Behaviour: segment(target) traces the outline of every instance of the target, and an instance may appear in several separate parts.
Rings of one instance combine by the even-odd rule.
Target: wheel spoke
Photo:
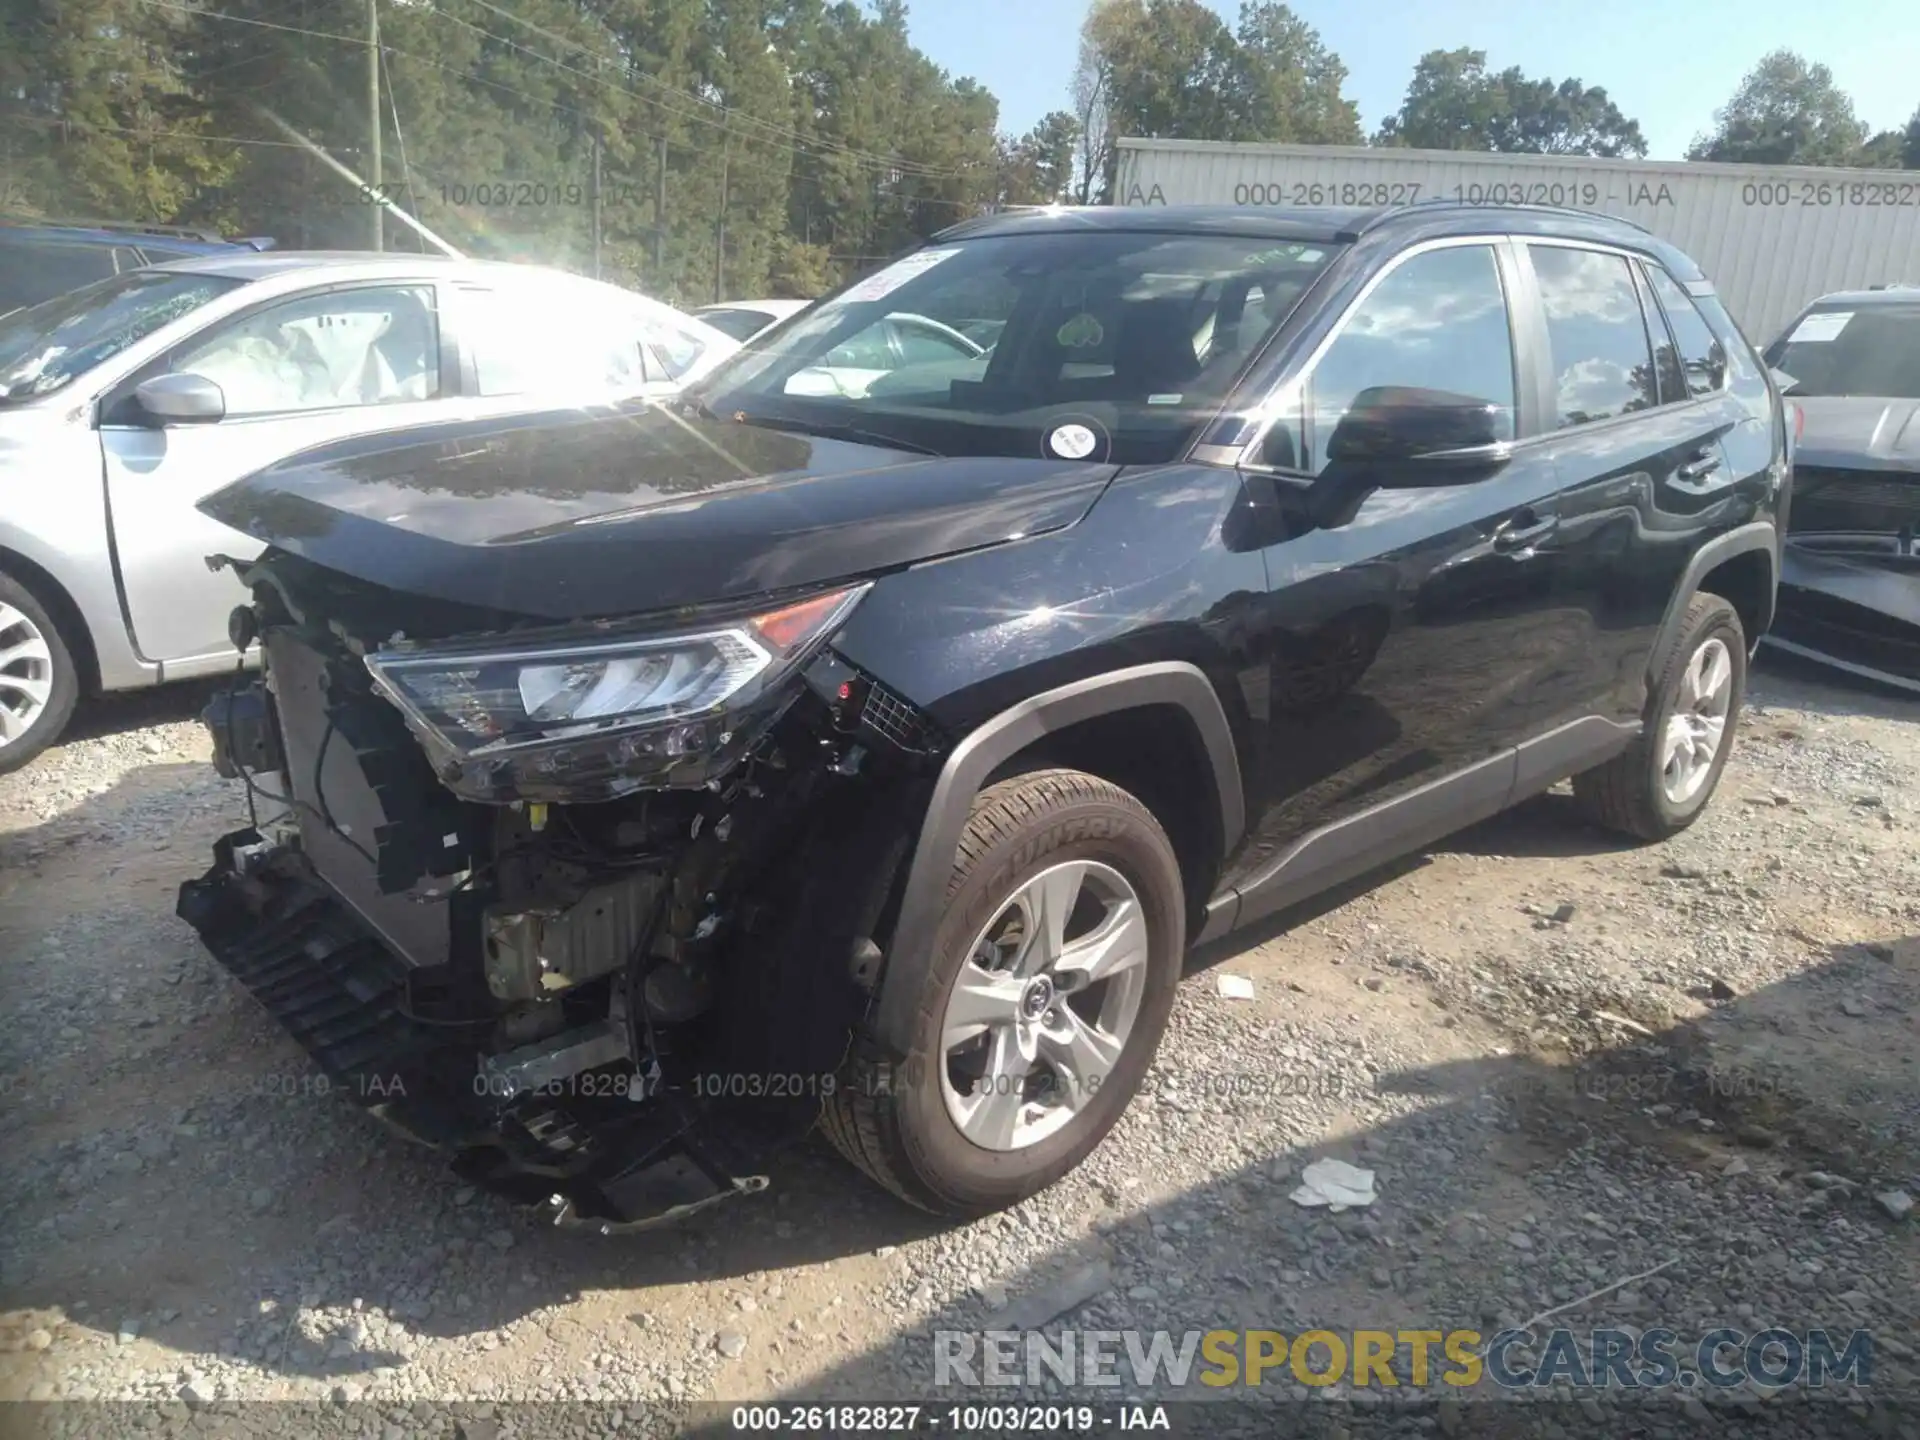
[[[979,1097],[962,1128],[967,1137],[984,1148],[1006,1150],[1013,1149],[1025,1100],[1018,1092],[1004,1092],[996,1089]]]
[[[29,632],[25,639],[5,648],[0,648],[0,672],[5,672],[11,665],[24,661],[28,661],[51,664],[51,656],[49,648],[44,640],[36,634]],[[0,627],[0,633],[4,633],[4,627]]]
[[[1711,763],[1718,753],[1727,722],[1724,718],[1713,716],[1705,716],[1700,723],[1699,753],[1703,763]]]
[[[1106,1080],[1119,1058],[1123,1045],[1121,1041],[1090,1025],[1068,1006],[1063,1005],[1059,1010],[1060,1023],[1043,1028],[1039,1037],[1039,1056],[1059,1072],[1063,1083],[1061,1088],[1069,1107],[1077,1110]]]
[[[1139,906],[1129,900],[1117,903],[1106,919],[1095,931],[1067,947],[1056,962],[1055,975],[1061,989],[1070,992],[1080,990],[1145,963],[1148,949],[1147,927]]]
[[[31,720],[31,716],[23,716],[10,709],[5,703],[0,703],[0,745],[18,738],[24,732]]]
[[[24,613],[3,601],[0,601],[0,634],[4,634],[9,630],[27,623]]]
[[[1670,773],[1692,752],[1693,732],[1686,716],[1677,714],[1668,719],[1663,738],[1662,769]]]
[[[1726,698],[1724,694],[1730,682],[1732,673],[1731,664],[1724,646],[1716,644],[1705,648],[1704,655],[1704,673],[1700,691],[1700,703],[1716,711],[1723,708]]]
[[[943,1051],[976,1037],[990,1028],[1011,1027],[1018,1009],[1022,986],[1018,978],[987,972],[968,962],[957,980],[947,1007],[943,1037]]]
[[[1029,977],[1053,968],[1065,949],[1065,928],[1079,898],[1086,871],[1084,864],[1068,863],[1052,868],[1035,879],[1022,894],[1021,903],[1029,919],[1030,933],[1015,968],[1022,977]]]

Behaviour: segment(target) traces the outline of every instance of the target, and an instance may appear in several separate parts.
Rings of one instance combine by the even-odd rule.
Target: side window
[[[1679,362],[1688,395],[1697,397],[1715,393],[1724,386],[1727,370],[1726,351],[1691,299],[1660,265],[1645,265],[1644,270],[1678,347]]]
[[[346,290],[296,298],[253,313],[173,353],[170,369],[205,376],[223,387],[229,417],[434,399],[439,393],[439,341],[433,289],[427,285]]]
[[[606,309],[603,298],[538,287],[512,291],[464,290],[460,326],[472,353],[479,395],[490,396],[635,389],[650,379],[643,344],[656,338],[647,317],[631,311]]]
[[[1282,422],[1269,437],[1266,456],[1268,463],[1317,475],[1325,466],[1327,439],[1361,392],[1376,387],[1413,387],[1466,395],[1495,406],[1497,437],[1510,440],[1515,432],[1515,375],[1508,309],[1494,251],[1486,244],[1449,247],[1418,254],[1400,264],[1346,317],[1339,332],[1306,381],[1303,424]]]
[[[922,324],[910,319],[895,318],[894,322],[903,364],[912,365],[966,360],[975,357],[975,349],[927,324]]]
[[[1527,246],[1538,282],[1548,333],[1554,382],[1554,427],[1564,428],[1654,407],[1659,403],[1652,352],[1640,299],[1625,258],[1611,253],[1535,243]]]

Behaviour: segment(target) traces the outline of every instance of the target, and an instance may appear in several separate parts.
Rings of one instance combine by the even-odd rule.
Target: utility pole
[[[666,136],[662,134],[656,137],[656,163],[654,207],[654,227],[652,239],[652,282],[656,289],[664,284],[664,245],[666,221],[668,149]]]
[[[599,279],[602,273],[602,223],[603,217],[602,186],[602,158],[601,125],[597,116],[589,120],[592,130],[592,243],[593,277]],[[601,61],[596,53],[595,64],[596,81],[599,76]],[[596,102],[600,98],[596,91]]]
[[[722,179],[719,211],[716,220],[714,284],[713,303],[720,303],[723,299],[723,277],[726,237],[726,219],[730,196],[730,153],[723,147]]]
[[[384,203],[381,148],[382,130],[380,103],[380,52],[378,0],[367,0],[369,47],[368,59],[369,149],[370,170],[368,178],[369,195],[370,235],[373,250],[379,252],[384,249],[382,212]]]

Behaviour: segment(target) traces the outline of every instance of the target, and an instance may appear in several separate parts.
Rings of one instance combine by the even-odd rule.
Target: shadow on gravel
[[[152,725],[196,719],[212,697],[226,687],[226,677],[185,681],[141,690],[118,692],[83,700],[58,744],[122,733]]]
[[[1337,1437],[1426,1435],[1663,1437],[1707,1433],[1804,1437],[1912,1434],[1920,1381],[1912,1361],[1920,1338],[1920,1260],[1912,1234],[1883,1213],[1875,1194],[1920,1181],[1920,1082],[1909,1021],[1920,999],[1920,937],[1837,948],[1822,967],[1765,991],[1717,1003],[1707,1016],[1563,1064],[1524,1054],[1377,1075],[1377,1093],[1419,1107],[1326,1145],[1270,1148],[1215,1182],[1132,1209],[1105,1177],[1098,1186],[1110,1203],[1091,1237],[995,1280],[1012,1294],[998,1307],[974,1294],[914,1317],[893,1343],[782,1390],[786,1400],[1110,1403],[1135,1392],[1084,1387],[935,1385],[935,1334],[1039,1328],[1058,1346],[1062,1330],[1280,1330],[1498,1330],[1532,1324],[1533,1344],[1507,1353],[1515,1368],[1532,1368],[1551,1327],[1672,1327],[1683,1372],[1691,1368],[1698,1338],[1722,1323],[1747,1336],[1765,1328],[1869,1330],[1881,1345],[1863,1390],[1761,1397],[1752,1389],[1583,1390],[1363,1393],[1346,1384],[1309,1390],[1284,1368],[1257,1391],[1189,1385],[1178,1399],[1215,1402],[1201,1414],[1173,1412],[1175,1433]],[[1331,1155],[1376,1171],[1379,1199],[1338,1216],[1291,1201],[1302,1166]],[[1145,1125],[1222,1125],[1221,1147],[1234,1147],[1231,1116],[1177,1115],[1149,1102]],[[1811,1043],[1839,996],[1853,997],[1852,1031]],[[1804,1029],[1808,1043],[1791,1059],[1774,1042]]]
[[[1764,704],[1783,704],[1823,711],[1911,721],[1920,720],[1920,696],[1762,645],[1749,679],[1749,698]]]
[[[0,1262],[8,1307],[61,1307],[68,1327],[111,1339],[123,1315],[162,1348],[243,1356],[272,1373],[347,1380],[401,1358],[391,1344],[355,1329],[355,1311],[400,1318],[412,1336],[492,1348],[502,1328],[562,1305],[596,1293],[631,1291],[633,1316],[682,1285],[747,1281],[826,1293],[861,1281],[809,1268],[930,1237],[957,1256],[946,1268],[975,1289],[950,1305],[887,1292],[870,1297],[901,1325],[892,1343],[806,1379],[807,1347],[757,1332],[748,1363],[790,1397],[864,1399],[932,1395],[932,1332],[1024,1323],[1024,1328],[1499,1328],[1669,1261],[1653,1280],[1569,1311],[1565,1323],[1849,1329],[1857,1324],[1920,1341],[1920,1287],[1911,1237],[1890,1233],[1871,1196],[1895,1185],[1920,1192],[1920,942],[1913,937],[1836,948],[1819,969],[1767,990],[1717,1001],[1706,1018],[1650,1033],[1563,1066],[1519,1055],[1374,1076],[1371,1085],[1401,1112],[1323,1147],[1247,1141],[1230,1108],[1143,1097],[1124,1125],[1203,1138],[1235,1168],[1202,1188],[1151,1198],[1157,1177],[1101,1164],[1013,1213],[959,1228],[904,1208],[815,1145],[781,1158],[770,1190],[650,1235],[611,1239],[554,1231],[456,1183],[437,1157],[409,1147],[321,1084],[298,1052],[170,915],[171,886],[206,863],[186,826],[170,850],[136,857],[166,905],[134,925],[109,906],[31,924],[17,907],[0,914],[0,1153]],[[1303,1164],[1326,1154],[1377,1170],[1380,1200],[1336,1217],[1288,1199]],[[1415,858],[1194,956],[1203,970],[1424,862]],[[1094,1232],[1007,1272],[996,1261],[1012,1231],[1051,1234],[1065,1206],[1100,1206]],[[1458,1413],[1333,1407],[1351,1433],[1468,1433]],[[1488,853],[1515,853],[1564,820],[1544,801],[1477,828]],[[1560,1433],[1674,1434],[1670,1394],[1655,1417],[1606,1412]],[[82,838],[126,814],[111,792],[50,824]],[[1241,1073],[1284,1079],[1274,1026],[1235,1057]],[[1477,1407],[1471,1433],[1553,1434],[1498,1407]],[[1321,1133],[1330,1117],[1281,1100],[1294,1133]],[[329,1313],[328,1333],[306,1337],[288,1323],[300,1307]],[[1091,1267],[1100,1294],[1076,1299],[1064,1278]],[[711,1393],[765,1393],[719,1369]],[[712,1328],[752,1323],[708,1297]],[[683,1330],[656,1342],[683,1355],[693,1343]],[[1268,1410],[1248,1419],[1248,1433],[1274,1434]],[[183,716],[197,706],[181,689],[164,697]],[[1804,1408],[1784,1433],[1817,1435]],[[1883,1355],[1881,1376],[1901,1376],[1905,1362]],[[1002,1398],[956,1387],[943,1400]],[[1005,1287],[1011,1312],[980,1292]]]

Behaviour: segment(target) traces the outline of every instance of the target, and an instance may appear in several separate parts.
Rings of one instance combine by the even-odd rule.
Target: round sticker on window
[[[1098,346],[1104,337],[1104,328],[1094,315],[1083,312],[1070,318],[1060,326],[1056,333],[1056,340],[1062,347],[1072,349],[1084,349]]]
[[[1056,428],[1047,436],[1047,447],[1053,454],[1070,459],[1082,459],[1093,453],[1098,443],[1095,433],[1085,425],[1069,423]]]

